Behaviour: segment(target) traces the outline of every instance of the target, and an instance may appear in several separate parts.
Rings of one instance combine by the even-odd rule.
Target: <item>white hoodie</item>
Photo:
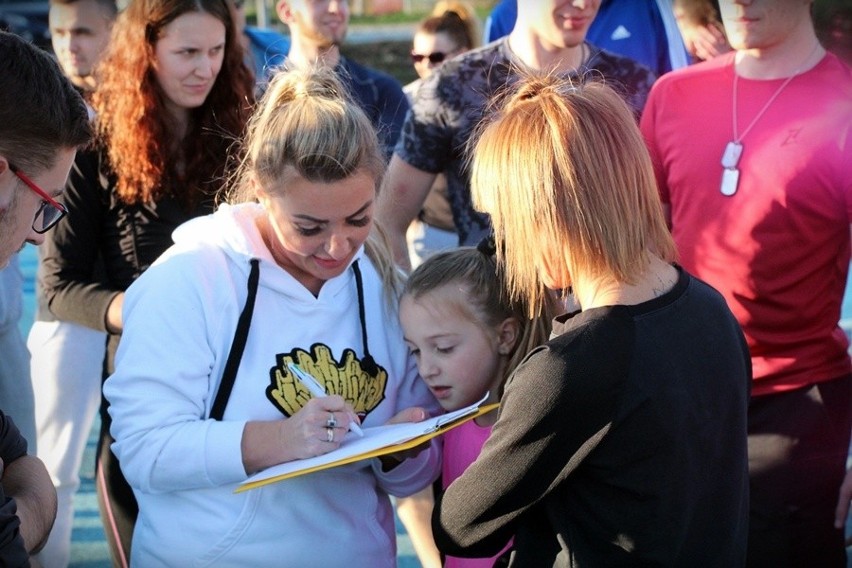
[[[439,450],[435,445],[387,473],[375,459],[291,479],[239,494],[232,492],[247,476],[242,463],[240,444],[245,421],[279,419],[299,409],[309,398],[287,382],[286,362],[290,360],[340,386],[336,392],[359,397],[354,410],[366,413],[365,426],[381,425],[405,407],[424,406],[434,415],[439,411],[404,343],[396,312],[387,306],[379,275],[362,249],[355,257],[362,271],[369,352],[386,375],[367,377],[359,368],[364,352],[355,279],[351,268],[324,284],[317,298],[274,262],[254,222],[263,212],[258,204],[221,207],[215,214],[189,221],[175,231],[173,246],[128,289],[124,303],[125,330],[116,356],[116,372],[104,384],[112,418],[113,449],[138,500],[140,511],[133,538],[131,563],[142,568],[207,566],[224,567],[391,567],[396,565],[395,526],[389,495],[408,495],[430,484],[440,472]],[[259,287],[246,347],[222,422],[208,418],[246,297],[250,258],[260,259]]]

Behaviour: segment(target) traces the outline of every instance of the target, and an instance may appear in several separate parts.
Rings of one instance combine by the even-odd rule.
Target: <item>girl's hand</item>
[[[690,54],[700,60],[705,60],[710,59],[727,52],[731,50],[722,26],[715,22],[704,24],[678,20],[686,48]]]
[[[416,457],[418,455],[432,443],[428,441],[422,444],[407,450],[378,457],[382,464],[383,471],[390,471],[401,463],[407,459]],[[430,417],[424,408],[418,407],[413,407],[402,410],[398,413],[385,424],[411,422],[420,422]]]
[[[711,23],[695,29],[695,33],[692,39],[693,52],[695,56],[702,60],[707,60],[718,56],[731,50],[723,29],[720,24]]]

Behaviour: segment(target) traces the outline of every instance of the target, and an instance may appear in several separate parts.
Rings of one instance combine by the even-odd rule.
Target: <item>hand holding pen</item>
[[[324,397],[328,396],[325,390],[314,377],[304,371],[299,367],[293,363],[288,363],[288,368],[295,378],[297,378],[308,390],[314,397]],[[327,437],[329,442],[333,442],[333,430],[338,424],[336,419],[333,413],[329,413],[329,417],[326,423]],[[354,419],[349,422],[349,430],[361,437],[365,436],[363,431],[358,423]]]

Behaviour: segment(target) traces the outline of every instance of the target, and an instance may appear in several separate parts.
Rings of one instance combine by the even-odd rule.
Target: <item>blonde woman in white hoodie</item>
[[[245,159],[227,203],[214,214],[188,222],[175,232],[175,245],[128,290],[124,308],[126,324],[113,375],[106,383],[116,452],[141,508],[134,536],[131,563],[141,566],[308,566],[389,567],[396,566],[395,531],[390,495],[409,495],[436,479],[440,466],[439,449],[432,443],[418,453],[374,459],[298,477],[237,494],[233,490],[251,474],[276,464],[336,450],[352,422],[374,427],[392,421],[418,421],[439,411],[402,339],[397,310],[399,276],[373,222],[374,205],[385,164],[373,126],[330,71],[315,69],[278,74],[271,83],[249,127]],[[314,399],[289,372],[290,362],[320,378],[330,396]],[[232,347],[245,339],[242,353]]]

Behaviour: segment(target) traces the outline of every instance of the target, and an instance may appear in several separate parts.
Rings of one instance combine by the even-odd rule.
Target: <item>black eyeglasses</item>
[[[236,9],[240,9],[243,8],[245,0],[234,0],[233,3]]]
[[[435,52],[428,54],[420,54],[413,51],[410,54],[413,63],[417,64],[421,62],[425,59],[428,59],[429,63],[436,64],[443,62],[448,56],[448,54],[443,52]]]
[[[33,221],[32,228],[36,233],[41,234],[45,233],[58,223],[67,213],[67,208],[62,204],[58,202],[31,180],[14,165],[9,164],[9,167],[16,177],[42,198],[42,202],[36,213]]]

